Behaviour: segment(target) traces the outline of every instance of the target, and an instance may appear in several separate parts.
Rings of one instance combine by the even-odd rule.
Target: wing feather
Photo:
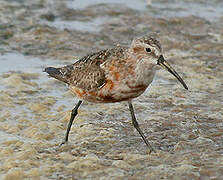
[[[89,91],[101,88],[106,82],[106,74],[105,70],[100,66],[103,64],[108,64],[112,61],[120,59],[124,56],[124,52],[127,48],[116,47],[116,48],[99,51],[99,52],[88,55],[74,63],[74,64],[69,65],[59,68],[59,70],[61,74],[66,81],[70,86],[74,86],[78,88],[80,88],[86,91]]]

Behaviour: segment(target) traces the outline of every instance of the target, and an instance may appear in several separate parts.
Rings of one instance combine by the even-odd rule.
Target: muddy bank
[[[115,1],[109,4],[104,1],[86,1],[86,4],[76,1],[67,1],[35,0],[30,2],[24,1],[10,1],[2,0],[0,10],[0,141],[0,179],[128,179],[223,179],[223,102],[223,27],[222,2],[217,0],[207,3],[201,0],[194,3],[190,1],[176,1],[169,0],[167,4],[161,1],[149,3],[143,0],[135,4],[127,3],[123,0],[120,5]],[[138,121],[148,139],[159,152],[149,155],[143,142],[131,124],[130,114],[126,103],[106,104],[94,104],[85,102],[80,108],[79,115],[72,127],[69,143],[62,147],[58,147],[64,137],[71,110],[78,100],[68,89],[64,84],[49,78],[42,71],[45,66],[60,66],[75,62],[79,58],[89,53],[106,48],[110,48],[116,44],[128,45],[134,37],[153,32],[158,33],[163,47],[163,54],[185,80],[189,87],[189,91],[184,90],[178,82],[168,72],[161,70],[157,72],[154,82],[143,95],[133,101]]]

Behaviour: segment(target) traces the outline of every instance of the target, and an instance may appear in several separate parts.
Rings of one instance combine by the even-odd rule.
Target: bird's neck
[[[155,64],[151,63],[148,63],[148,60],[144,60],[143,57],[139,56],[137,56],[133,53],[131,53],[132,57],[130,58],[132,62],[128,62],[133,64],[132,65],[134,66],[135,79],[136,85],[143,85],[148,86],[152,81],[154,77],[155,73]]]
[[[140,83],[142,83],[147,86],[151,83],[154,77],[155,73],[155,66],[154,64],[150,64],[146,63],[142,60],[143,61],[138,62],[136,66],[135,72],[136,72],[137,81]]]

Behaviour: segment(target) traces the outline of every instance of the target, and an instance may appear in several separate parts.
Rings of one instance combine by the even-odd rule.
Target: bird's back
[[[106,73],[104,69],[100,66],[109,66],[113,64],[121,64],[121,60],[125,60],[125,53],[127,49],[128,48],[116,46],[118,47],[116,47],[111,49],[103,50],[100,51],[86,56],[77,61],[73,64],[58,68],[51,67],[47,67],[44,71],[48,73],[50,77],[56,78],[57,79],[68,84],[68,85],[73,86],[89,91],[93,89],[97,88],[101,86],[105,83],[106,79]]]

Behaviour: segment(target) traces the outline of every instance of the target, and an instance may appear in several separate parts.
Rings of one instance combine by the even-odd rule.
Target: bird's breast
[[[151,83],[154,77],[155,71],[151,68],[140,66],[138,67],[132,64],[127,65],[129,66],[115,66],[111,65],[106,67],[105,70],[106,80],[104,84],[97,89],[93,89],[88,91],[75,87],[71,87],[71,89],[79,98],[92,102],[101,103],[105,103],[125,101],[135,98],[141,95]]]

